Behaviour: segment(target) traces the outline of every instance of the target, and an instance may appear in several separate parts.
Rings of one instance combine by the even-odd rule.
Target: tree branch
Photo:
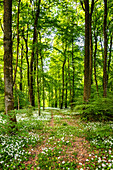
[[[84,11],[85,11],[85,9],[83,5],[84,5],[82,1],[83,0],[80,0],[81,5]]]

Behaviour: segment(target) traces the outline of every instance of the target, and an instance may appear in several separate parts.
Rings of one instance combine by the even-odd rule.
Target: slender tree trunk
[[[109,74],[111,61],[111,56],[112,48],[112,44],[113,36],[112,38],[113,34],[112,32],[111,36],[110,43],[109,56],[108,64],[108,68],[107,81],[108,83],[109,78]]]
[[[58,81],[59,85],[59,108],[61,108],[61,89],[60,76],[60,72],[58,70],[58,75],[59,83]]]
[[[26,50],[25,52],[26,54],[27,68],[27,76],[28,90],[28,95],[30,95],[30,76],[29,78],[30,74],[29,76],[30,69],[28,56],[28,24],[27,26],[27,37],[26,35],[27,38],[25,38],[24,32],[24,28],[23,30],[23,34],[22,35],[25,42]]]
[[[61,106],[61,110],[63,108],[63,104],[64,94],[64,69],[66,61],[66,50],[65,48],[64,55],[64,59],[62,69],[62,97]]]
[[[51,101],[51,107],[54,107],[54,102],[53,98],[54,94],[53,89],[53,79],[52,81],[51,84],[52,82],[51,93],[51,99],[52,103]]]
[[[49,86],[49,107],[51,107],[51,96],[50,85]]]
[[[43,88],[42,86],[43,91],[42,89],[43,93],[42,92],[43,103],[43,110],[45,110],[45,92],[44,88],[45,84],[44,86],[45,82],[44,81],[44,76],[43,63],[42,51],[40,47],[40,54],[41,60],[42,74],[42,82]],[[40,45],[41,43],[41,33],[40,35]]]
[[[93,50],[92,35],[92,17],[94,6],[94,0],[92,0],[91,8],[91,12],[89,14],[89,97],[90,99],[91,89],[91,85],[93,80],[92,79],[92,75],[93,61]]]
[[[20,90],[22,91],[23,90],[22,87],[22,83],[23,75],[21,74],[23,74],[22,70],[23,60],[23,45],[22,43],[21,56],[21,60],[20,73]]]
[[[69,55],[68,57],[68,80],[69,84],[70,94],[69,103],[71,103],[72,99],[71,88],[71,84],[70,71],[70,66]],[[71,107],[72,107],[72,106],[71,105]]]
[[[74,100],[74,96],[75,94],[74,89],[74,85],[75,75],[74,77],[75,73],[74,61],[74,57],[73,48],[74,48],[73,43],[73,37],[72,39],[72,66],[73,70],[72,83],[72,98],[71,105],[71,109],[73,109],[74,103],[73,104]]]
[[[92,27],[91,29],[92,23],[92,16],[90,13],[89,18],[90,18],[89,21],[90,21],[89,24],[89,45],[90,43],[89,50],[89,96],[90,98],[91,91],[92,77],[92,69],[93,63],[92,65],[93,61],[93,57],[92,53],[93,55],[93,50],[92,37]]]
[[[98,85],[96,71],[96,59],[97,45],[97,38],[98,34],[97,32],[97,36],[94,30],[94,33],[95,45],[94,58],[94,74],[96,86],[97,92],[98,95]]]
[[[20,4],[21,0],[19,0],[18,3],[18,7],[17,20],[17,52],[16,65],[14,75],[13,87],[14,85],[16,80],[16,76],[18,64],[19,48],[19,20],[20,8]]]
[[[38,100],[37,98],[38,104],[38,111],[39,117],[41,115],[40,104],[40,89],[39,76],[39,66],[38,68],[39,64],[39,51],[38,46],[37,44],[36,52],[37,56],[36,60],[37,74],[37,86]],[[36,38],[36,42],[38,45],[38,32]]]
[[[85,0],[85,52],[84,67],[84,101],[87,102],[88,102],[89,98],[89,82],[90,84],[89,79],[89,0]]]
[[[5,111],[8,116],[9,116],[9,120],[12,122],[12,130],[14,127],[15,129],[15,124],[13,124],[14,123],[16,123],[16,116],[14,116],[10,115],[10,111],[13,110],[14,110],[14,106],[13,91],[13,76],[12,59],[12,0],[4,0],[4,75],[5,91]]]
[[[55,86],[55,108],[57,108],[57,81],[56,79]]]
[[[67,79],[67,70],[66,73],[66,84],[65,97],[65,108],[67,108],[67,92],[68,88],[67,90],[68,86],[67,88],[68,84]]]
[[[39,60],[38,55],[38,48],[37,50],[37,86],[38,100],[38,109],[39,117],[41,115],[40,106],[40,91],[39,78],[39,70],[38,65],[39,61],[38,63]]]
[[[35,99],[34,95],[35,97],[34,90],[34,79],[33,74],[34,76],[33,72],[34,58],[35,52],[34,54],[36,39],[36,35],[37,29],[38,21],[40,10],[40,6],[41,0],[39,0],[37,7],[36,15],[34,23],[33,39],[32,53],[31,57],[30,68],[30,102],[32,106],[35,106]]]
[[[107,95],[107,0],[104,0],[104,59],[103,74],[103,96],[106,97]]]

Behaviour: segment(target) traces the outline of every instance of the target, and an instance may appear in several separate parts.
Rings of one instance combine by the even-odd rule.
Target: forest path
[[[67,163],[67,167],[73,167],[73,170],[76,169],[81,169],[81,168],[85,170],[85,164],[90,153],[90,145],[89,143],[81,133],[78,133],[81,127],[80,125],[79,116],[75,116],[66,115],[61,111],[57,111],[51,110],[51,119],[47,126],[47,130],[40,131],[40,135],[42,140],[38,142],[36,147],[34,148],[30,148],[29,151],[32,155],[29,159],[29,161],[25,162],[26,166],[26,170],[29,165],[31,165],[31,170],[40,169],[50,170],[52,169],[56,170],[57,169],[63,169],[63,164]],[[54,153],[57,152],[59,153]]]

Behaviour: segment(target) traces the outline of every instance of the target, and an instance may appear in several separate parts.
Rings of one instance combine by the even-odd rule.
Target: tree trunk
[[[98,34],[97,32],[97,36],[94,30],[94,33],[95,45],[94,58],[94,74],[96,86],[97,92],[98,95],[98,85],[96,71],[96,59],[97,45],[97,38]]]
[[[28,56],[28,24],[27,27],[27,37],[26,35],[27,38],[25,38],[24,32],[24,28],[23,31],[22,35],[25,42],[26,50],[25,52],[26,54],[27,68],[27,76],[28,90],[28,95],[30,95],[30,76],[29,78],[30,75],[29,74],[30,70],[29,72],[30,69]]]
[[[103,96],[106,97],[107,97],[107,0],[104,0],[104,59],[103,74]]]
[[[55,108],[57,108],[57,81],[56,79],[55,86]]]
[[[65,108],[67,108],[67,87],[68,89],[67,85],[68,87],[67,76],[67,69],[66,72],[66,84],[65,97]]]
[[[70,66],[69,55],[68,57],[68,80],[69,84],[70,94],[69,103],[71,104],[72,99],[71,88],[71,84],[70,71]],[[72,108],[72,105],[71,106]]]
[[[112,43],[113,37],[112,39],[113,34],[112,32],[111,36],[110,43],[109,56],[108,64],[108,68],[107,81],[108,83],[109,78],[109,74],[111,61],[111,57],[112,47]]]
[[[84,101],[87,102],[89,101],[89,82],[90,84],[89,79],[89,0],[85,0],[85,52],[84,67]]]
[[[39,117],[41,115],[40,108],[40,93],[39,80],[39,75],[38,62],[39,58],[38,60],[38,49],[37,51],[37,86],[38,100],[38,109]]]
[[[93,61],[93,50],[92,35],[92,17],[94,6],[94,0],[92,0],[91,9],[91,11],[89,15],[89,97],[90,99],[91,89],[92,79],[92,75]]]
[[[75,72],[74,62],[74,58],[73,47],[74,49],[73,44],[73,36],[72,39],[72,67],[73,71],[72,82],[72,96],[71,105],[71,109],[73,109],[74,105],[73,101],[74,103],[74,94],[75,94],[74,90],[74,86],[75,82],[74,84],[75,76],[74,78]]]
[[[37,8],[36,15],[34,23],[33,39],[32,52],[30,66],[30,102],[32,106],[35,106],[35,99],[34,95],[35,97],[34,90],[34,79],[33,74],[34,76],[33,72],[34,58],[34,52],[35,48],[36,38],[37,29],[38,21],[40,10],[40,6],[41,0],[39,0]]]
[[[64,59],[62,69],[62,95],[61,106],[61,110],[63,108],[63,104],[64,94],[64,69],[66,61],[66,50],[65,48],[64,55]]]
[[[22,72],[23,74],[22,70],[23,58],[23,45],[22,43],[21,56],[21,60],[20,73],[20,91],[24,90],[22,88],[22,78],[23,80]]]
[[[92,69],[93,63],[92,65],[93,61],[93,57],[92,53],[93,55],[93,50],[92,37],[92,26],[91,28],[92,24],[92,16],[90,13],[89,18],[90,18],[89,21],[90,21],[89,24],[89,44],[90,42],[89,51],[89,96],[90,98],[91,91],[92,77]]]
[[[60,72],[58,70],[58,78],[59,82],[58,80],[59,86],[59,108],[61,108],[61,89],[60,76]]]
[[[19,0],[18,3],[18,7],[17,20],[17,52],[16,65],[14,75],[13,87],[14,85],[16,80],[16,76],[18,63],[19,49],[19,20],[20,8],[20,4],[21,0]]]
[[[12,128],[11,126],[12,129],[15,128],[15,124],[13,126],[13,123],[17,123],[16,122],[16,116],[14,116],[10,115],[10,111],[13,110],[14,110],[14,106],[13,91],[13,76],[12,59],[12,0],[4,0],[4,75],[5,91],[5,111],[8,116],[9,116],[9,119],[12,123]]]
[[[40,51],[41,63],[42,75],[41,73],[42,77],[42,82],[43,88],[42,86],[43,91],[42,89],[43,93],[42,94],[43,102],[43,110],[45,110],[45,95],[44,84],[45,84],[44,80],[44,76],[43,63],[42,51],[40,47]],[[41,33],[40,35],[40,45],[41,43]]]

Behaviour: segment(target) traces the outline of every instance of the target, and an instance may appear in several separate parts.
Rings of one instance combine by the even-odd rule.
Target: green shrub
[[[106,98],[102,97],[99,97],[95,99],[95,98],[90,100],[88,103],[84,103],[76,106],[75,109],[76,110],[80,112],[81,114],[81,118],[85,120],[94,121],[110,120],[113,120],[113,100],[112,96],[110,96]]]

